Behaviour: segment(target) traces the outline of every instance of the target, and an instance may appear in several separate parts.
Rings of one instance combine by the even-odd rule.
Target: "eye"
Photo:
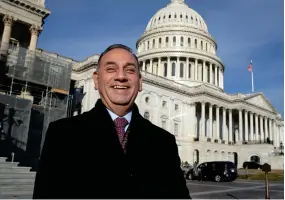
[[[137,71],[133,68],[128,68],[125,70],[129,73],[135,73]]]
[[[113,66],[108,66],[106,69],[107,72],[115,72],[116,70],[117,69]]]

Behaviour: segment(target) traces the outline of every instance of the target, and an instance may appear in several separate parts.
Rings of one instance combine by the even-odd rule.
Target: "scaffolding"
[[[38,157],[44,141],[47,128],[50,122],[67,116],[67,110],[72,100],[72,96],[69,95],[72,67],[73,64],[71,59],[64,58],[54,54],[41,51],[31,51],[26,48],[9,44],[7,50],[3,51],[2,48],[0,52],[2,61],[1,68],[5,73],[6,81],[0,80],[0,109],[0,123],[0,138],[11,138],[11,142],[24,152],[32,149],[34,157]],[[9,133],[7,127],[11,126],[7,120],[11,115],[11,108],[15,111],[16,115],[12,117],[18,119],[22,122],[17,125],[14,123]],[[33,147],[29,147],[30,140],[35,140],[39,142],[32,142]]]

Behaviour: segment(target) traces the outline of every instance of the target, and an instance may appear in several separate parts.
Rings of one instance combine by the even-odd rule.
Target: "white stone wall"
[[[206,161],[223,160],[235,161],[234,156],[235,151],[237,154],[238,168],[242,167],[243,162],[250,161],[250,157],[256,155],[260,157],[261,164],[267,162],[272,165],[272,169],[280,169],[284,167],[282,163],[283,157],[276,157],[268,156],[273,149],[273,145],[269,144],[260,144],[244,145],[241,143],[236,143],[235,145],[221,144],[221,142],[217,143],[212,142],[216,135],[215,128],[216,127],[214,118],[213,116],[212,141],[207,143],[206,136],[209,129],[209,112],[205,116],[206,120],[205,135],[200,135],[201,127],[201,113],[196,111],[197,107],[192,102],[196,99],[191,99],[185,95],[180,94],[170,90],[166,90],[155,85],[144,82],[143,85],[143,91],[139,93],[135,102],[139,106],[140,114],[147,117],[144,113],[148,113],[149,120],[154,124],[165,129],[176,136],[180,156],[182,161],[187,161],[192,164],[196,159],[195,149],[199,151],[199,163]],[[78,81],[78,86],[84,86],[84,91],[86,94],[83,100],[83,112],[90,110],[95,104],[99,96],[98,91],[94,90],[94,85],[91,76]],[[222,126],[223,113],[220,113],[219,118],[220,127]],[[220,128],[220,133],[221,139],[223,139],[222,129]],[[237,138],[238,136],[239,127],[235,132]],[[199,137],[199,141],[194,140]],[[233,122],[234,126],[237,122]],[[279,137],[282,137],[280,133]]]

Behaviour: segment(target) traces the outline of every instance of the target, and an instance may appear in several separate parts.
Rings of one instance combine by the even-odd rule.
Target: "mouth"
[[[130,88],[128,86],[124,86],[116,85],[111,87],[114,89],[122,89],[122,90]]]

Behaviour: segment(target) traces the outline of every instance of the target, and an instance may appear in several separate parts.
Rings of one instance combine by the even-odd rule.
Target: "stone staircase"
[[[36,172],[32,172],[30,171],[31,167],[21,167],[17,165],[20,163],[14,162],[7,162],[5,157],[0,157],[0,199],[31,199],[32,197]]]

